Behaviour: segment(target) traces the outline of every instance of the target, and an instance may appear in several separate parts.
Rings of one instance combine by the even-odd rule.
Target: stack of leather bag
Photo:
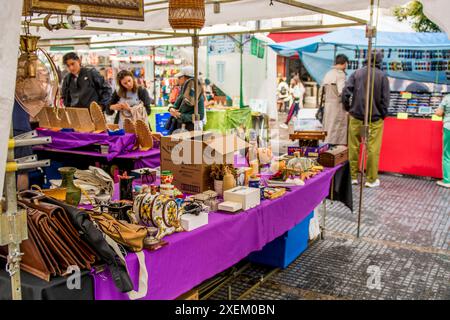
[[[69,266],[77,266],[82,270],[90,270],[94,264],[106,264],[109,268],[116,287],[122,292],[128,292],[133,290],[133,285],[123,261],[110,246],[105,239],[103,232],[93,224],[87,212],[34,191],[27,191],[19,194],[19,205],[27,211],[28,239],[22,242],[21,250],[24,254],[21,263],[21,268],[26,271],[48,282],[52,276],[65,276]],[[4,258],[7,254],[7,247],[0,247],[0,253]]]

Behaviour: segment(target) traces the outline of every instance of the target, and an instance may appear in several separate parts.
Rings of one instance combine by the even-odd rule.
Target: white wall
[[[243,74],[244,100],[245,104],[249,103],[250,99],[262,99],[267,100],[268,106],[268,113],[271,118],[277,119],[276,102],[276,55],[274,51],[267,47],[265,58],[261,59],[249,54],[244,54],[243,61]],[[231,97],[239,97],[240,93],[240,53],[230,53],[232,54],[215,55],[209,56],[209,79]],[[224,82],[219,82],[217,71],[217,62],[225,62]],[[206,47],[202,49],[204,50],[200,55],[200,59],[205,59],[205,64],[202,60],[200,64],[201,72],[206,75]]]

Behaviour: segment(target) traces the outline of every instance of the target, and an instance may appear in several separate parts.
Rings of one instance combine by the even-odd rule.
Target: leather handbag
[[[72,206],[34,191],[19,192],[19,205],[27,210],[28,234],[28,239],[21,243],[21,250],[24,254],[20,268],[48,282],[52,276],[65,275],[67,265],[75,265],[80,262],[80,269],[90,269],[94,260],[100,260],[107,264],[114,282],[119,291],[125,293],[133,290],[133,284],[130,278],[125,264],[109,245],[105,239],[104,234],[94,225],[86,211]],[[7,247],[0,247],[0,255],[5,257],[7,253]]]
[[[105,262],[109,269],[115,285],[121,293],[125,293],[133,290],[133,284],[127,270],[126,265],[120,258],[105,239],[105,235],[91,220],[87,211],[67,204],[63,202],[47,197],[44,202],[55,204],[64,209],[72,223],[81,235],[82,239],[92,247],[103,262]]]
[[[138,252],[143,250],[144,246],[144,241],[148,234],[147,228],[143,226],[128,223],[124,221],[118,220],[108,214],[103,213],[99,214],[95,212],[89,211],[90,216],[92,220],[96,223],[101,230],[103,232],[115,241],[120,244],[124,246],[134,252]]]
[[[79,234],[67,218],[63,209],[53,205],[45,205],[34,203],[27,199],[23,201],[18,202],[27,212],[27,219],[29,239],[23,242],[22,249],[24,255],[21,264],[22,269],[48,282],[51,276],[64,276],[70,266],[77,266],[83,270],[90,270],[96,260],[96,256],[93,250],[86,243],[82,241]]]
[[[90,269],[97,259],[95,252],[88,244],[81,239],[81,236],[68,217],[64,209],[54,204],[47,203],[39,200],[46,199],[45,195],[36,195],[33,193],[20,193],[19,203],[23,206],[27,208],[27,213],[29,218],[30,226],[34,229],[38,245],[43,249],[44,253],[53,257],[47,259],[52,262],[56,261],[56,265],[52,264],[49,268],[57,270],[56,275],[64,275],[65,271],[69,266],[76,265],[83,269]]]

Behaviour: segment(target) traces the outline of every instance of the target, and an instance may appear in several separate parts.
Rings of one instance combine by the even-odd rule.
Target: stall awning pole
[[[244,106],[244,92],[243,85],[244,87],[243,80],[243,60],[244,48],[243,37],[241,34],[239,43],[240,57],[240,108],[243,108]]]
[[[192,39],[194,51],[194,82],[195,99],[193,122],[196,129],[200,120],[199,109],[198,102],[199,104],[199,85],[198,87],[199,81],[198,59],[199,45],[199,41],[198,30],[195,30]]]
[[[366,164],[367,142],[368,141],[370,132],[369,127],[369,110],[371,98],[373,94],[371,83],[372,76],[373,44],[373,39],[376,35],[376,31],[374,27],[373,21],[374,7],[374,0],[370,0],[370,20],[366,30],[367,34],[368,42],[367,81],[366,86],[365,109],[363,132],[361,132],[362,155],[361,164],[361,175],[360,194],[358,215],[357,236],[359,239],[360,235],[360,231],[362,215],[363,205],[363,192],[365,184],[365,180],[366,174],[365,175]]]

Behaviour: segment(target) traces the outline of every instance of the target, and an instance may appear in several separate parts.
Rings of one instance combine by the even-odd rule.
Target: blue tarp
[[[376,48],[384,51],[384,69],[390,77],[425,82],[447,84],[449,75],[450,41],[445,33],[412,33],[378,32],[375,42]],[[299,54],[307,70],[316,81],[320,83],[328,70],[332,67],[335,54],[343,53],[347,55],[355,68],[360,67],[365,59],[364,51],[367,47],[367,40],[364,30],[354,29],[344,29],[337,31],[305,39],[268,45],[280,55],[289,56]],[[347,73],[351,74],[355,70],[349,69]]]

